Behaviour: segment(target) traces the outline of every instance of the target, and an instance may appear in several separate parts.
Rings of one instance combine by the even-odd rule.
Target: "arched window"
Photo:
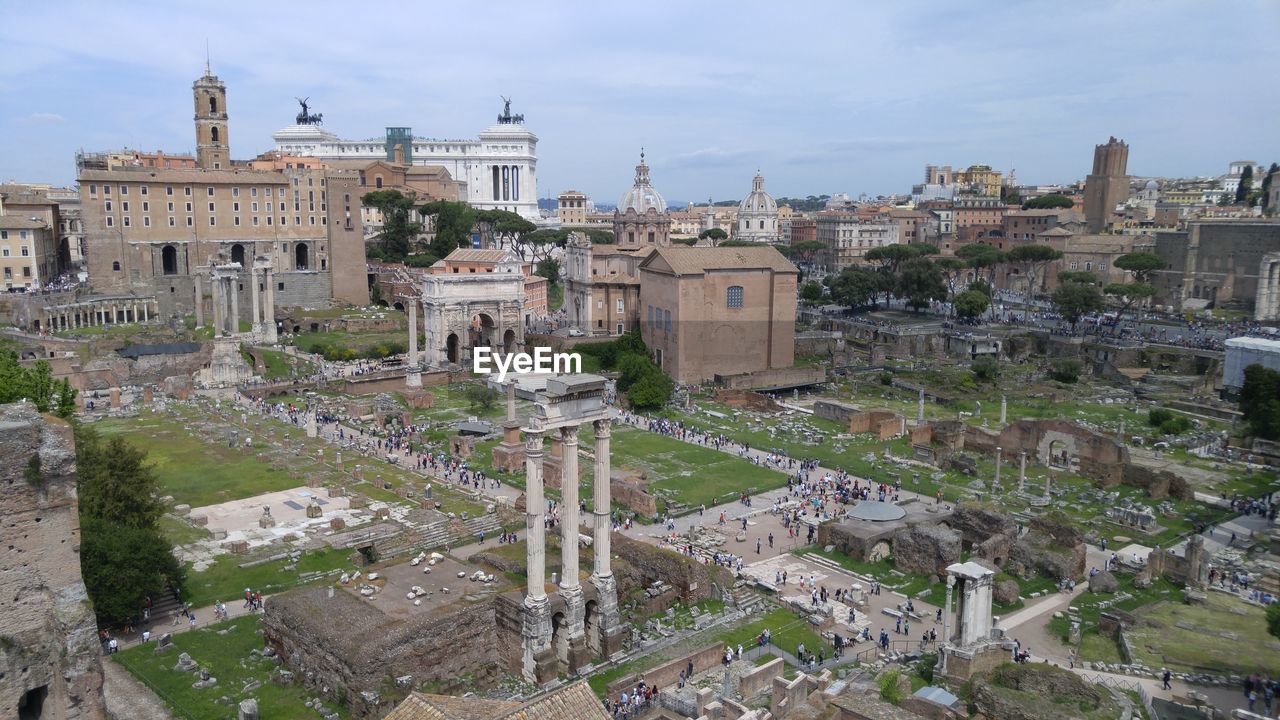
[[[209,96],[209,113],[218,113],[217,104],[217,98],[214,96]]]
[[[116,272],[120,271],[121,267],[120,262],[118,261],[113,261],[112,264],[112,270]]]
[[[211,128],[211,140],[215,143],[219,142],[219,129],[216,125]]]
[[[381,175],[375,177],[375,187],[379,189],[383,188],[383,179]]]
[[[743,287],[734,285],[727,288],[727,293],[726,304],[728,308],[740,308],[743,306],[744,294]]]
[[[237,243],[231,247],[231,261],[239,264],[243,267],[245,264],[245,253],[244,246]]]
[[[304,270],[308,269],[309,262],[309,251],[306,243],[298,243],[295,248],[295,269],[300,270]]]
[[[162,271],[164,275],[175,275],[178,273],[177,262],[177,251],[175,246],[171,245],[165,245],[162,250]]]

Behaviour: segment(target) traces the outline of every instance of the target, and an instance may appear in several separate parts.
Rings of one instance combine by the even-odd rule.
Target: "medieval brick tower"
[[[1125,201],[1129,194],[1129,178],[1126,173],[1127,169],[1128,145],[1112,136],[1105,145],[1096,145],[1092,171],[1087,177],[1085,191],[1085,209],[1087,232],[1096,234],[1105,231],[1117,205]]]
[[[197,165],[204,169],[230,169],[231,165],[229,151],[227,113],[226,108],[226,89],[224,83],[211,73],[207,63],[204,75],[193,83],[197,147]]]

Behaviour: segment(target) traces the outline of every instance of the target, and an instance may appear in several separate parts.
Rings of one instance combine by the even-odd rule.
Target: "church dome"
[[[650,209],[654,209],[659,213],[664,215],[667,211],[666,199],[650,184],[649,171],[642,150],[640,164],[636,166],[635,180],[632,188],[624,194],[618,204],[617,212],[624,213],[629,209],[634,209],[638,214],[643,214]]]
[[[1148,190],[1158,190],[1158,183],[1153,179],[1146,182],[1145,189]]]
[[[753,180],[753,190],[740,202],[739,211],[740,216],[744,214],[752,215],[757,214],[777,216],[777,203],[764,189],[764,180],[762,175],[758,173]]]

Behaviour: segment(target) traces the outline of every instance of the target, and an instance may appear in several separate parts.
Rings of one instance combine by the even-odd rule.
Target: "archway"
[[[395,302],[393,307],[396,311],[405,312],[405,307],[403,302]]]
[[[874,544],[868,556],[868,562],[878,562],[892,557],[892,548],[890,542],[882,540]]]
[[[162,271],[164,275],[177,275],[177,251],[175,246],[171,245],[165,245],[162,249]]]
[[[566,626],[566,621],[564,613],[555,613],[552,618],[552,639],[551,644],[561,668],[568,668],[570,659],[569,654],[568,632]]]
[[[504,353],[510,353],[515,352],[516,348],[515,337],[515,332],[511,329],[507,329],[503,335],[503,349]]]
[[[307,243],[298,243],[295,248],[295,270],[307,270],[309,266],[309,249]]]
[[[494,333],[496,326],[494,319],[486,313],[479,313],[471,318],[468,333],[468,347],[495,347]]]
[[[238,263],[243,267],[245,267],[245,250],[242,244],[237,243],[231,246],[231,261],[234,263]]]
[[[590,600],[585,603],[584,616],[584,629],[588,646],[594,656],[599,657],[602,653],[602,630],[599,626],[599,615],[597,601]]]
[[[1049,446],[1049,455],[1047,464],[1051,467],[1062,469],[1070,469],[1070,458],[1066,443],[1061,440],[1053,440]]]
[[[454,333],[450,333],[447,338],[446,345],[446,356],[449,363],[457,364],[459,360],[459,341],[458,336]]]

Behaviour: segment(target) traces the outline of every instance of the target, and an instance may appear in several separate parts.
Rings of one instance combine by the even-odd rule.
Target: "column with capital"
[[[233,335],[240,333],[239,292],[238,284],[239,278],[238,274],[227,279],[228,293],[229,291],[231,302],[231,309],[228,332]]]
[[[202,328],[204,323],[203,312],[203,302],[200,277],[198,273],[193,275],[195,311],[195,328]],[[145,305],[144,307],[144,318],[145,316]]]
[[[567,633],[567,657],[561,658],[571,672],[590,663],[585,634],[584,622],[585,616],[584,596],[579,580],[579,541],[580,529],[578,488],[579,490],[578,426],[570,426],[559,429],[562,448],[561,469],[561,548],[562,552],[560,593],[565,603],[565,629]]]
[[[223,283],[221,278],[216,276],[211,276],[210,286],[211,290],[214,322],[213,329],[213,334],[214,338],[221,337],[224,333],[225,328],[224,324],[225,304],[223,294]]]
[[[535,429],[525,429],[526,471],[526,509],[527,583],[522,633],[522,675],[530,682],[541,685],[555,678],[558,669],[551,643],[552,627],[549,600],[546,593],[545,560],[545,518],[546,504],[543,485],[543,432]]]
[[[409,326],[408,355],[408,365],[405,384],[409,387],[421,387],[422,382],[420,370],[418,346],[418,322],[417,309],[418,301],[416,297],[410,297],[408,304],[408,322]]]
[[[618,610],[616,584],[610,565],[611,551],[611,459],[610,452],[611,430],[611,419],[594,420],[595,441],[594,452],[595,456],[593,486],[594,566],[590,583],[596,588],[598,596],[594,625],[600,629],[587,641],[600,658],[607,658],[622,649],[622,629]]]
[[[249,271],[251,290],[251,308],[252,312],[251,323],[251,331],[256,337],[260,337],[263,330],[261,306],[259,295],[259,270],[250,263]]]
[[[266,341],[272,344],[276,343],[278,339],[276,319],[274,310],[275,306],[275,285],[273,268],[268,267],[264,270],[265,288],[264,323],[266,327]]]

